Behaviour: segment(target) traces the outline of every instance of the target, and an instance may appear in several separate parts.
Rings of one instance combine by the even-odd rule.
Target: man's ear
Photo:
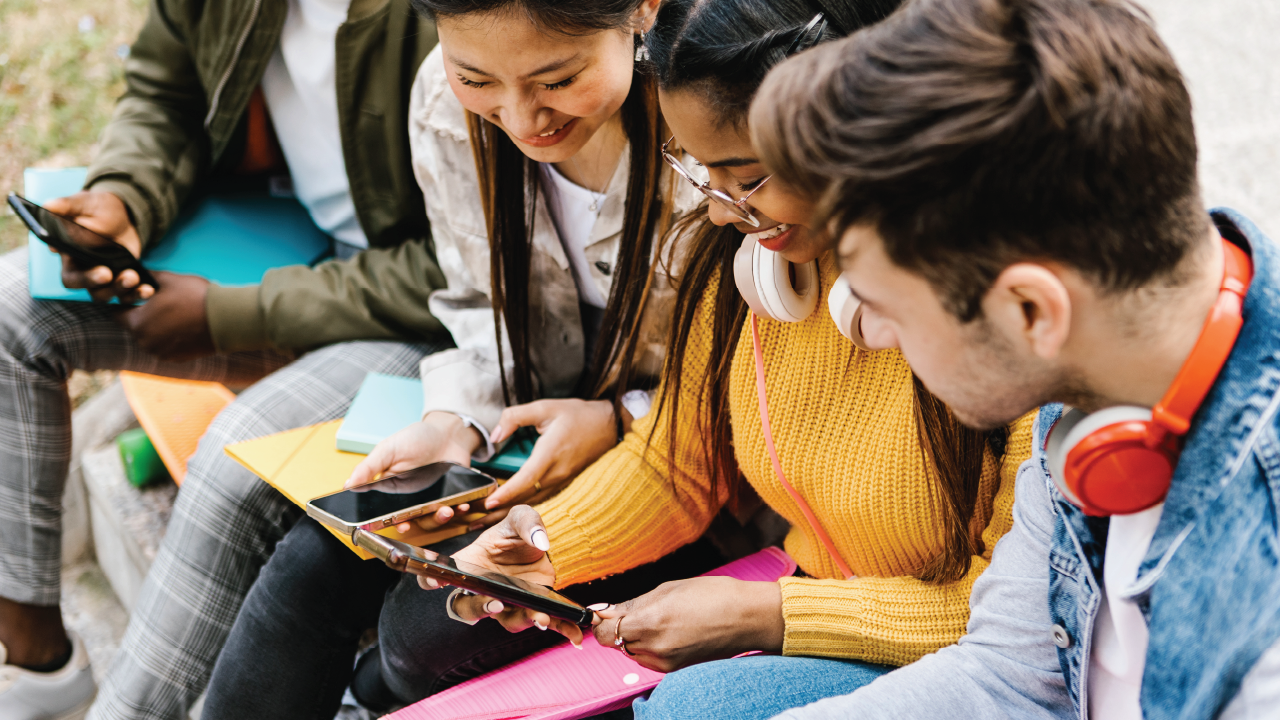
[[[983,300],[984,315],[1006,338],[1044,360],[1055,360],[1069,336],[1072,317],[1071,295],[1059,276],[1046,266],[1029,263],[1018,263],[1008,267],[999,275]]]

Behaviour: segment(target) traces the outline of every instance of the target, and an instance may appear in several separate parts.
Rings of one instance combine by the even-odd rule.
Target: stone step
[[[90,450],[81,455],[81,468],[88,495],[93,542],[98,563],[126,610],[133,611],[143,581],[156,555],[164,535],[178,489],[170,480],[144,489],[135,488],[127,481],[119,452],[113,441]]]

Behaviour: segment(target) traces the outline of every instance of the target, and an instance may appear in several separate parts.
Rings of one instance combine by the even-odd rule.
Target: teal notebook
[[[368,454],[380,441],[420,419],[423,411],[423,387],[420,379],[373,373],[368,373],[336,434],[336,448],[341,451]],[[528,432],[519,432],[501,451],[488,461],[474,464],[476,468],[500,477],[508,477],[520,469],[532,450],[536,435]]]
[[[314,224],[305,209],[294,199],[247,193],[210,195],[177,217],[167,234],[145,252],[142,261],[148,269],[198,275],[226,287],[258,284],[269,269],[286,265],[313,264],[331,254],[332,240]],[[38,299],[91,301],[88,291],[64,288],[61,281],[61,260],[33,235],[29,234],[29,271],[31,296]],[[38,204],[80,191],[86,176],[87,168],[49,169],[28,168],[24,172],[24,196]]]

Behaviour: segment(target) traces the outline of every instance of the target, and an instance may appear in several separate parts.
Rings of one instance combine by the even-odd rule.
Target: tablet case
[[[566,643],[536,653],[484,675],[443,691],[388,716],[383,720],[577,720],[628,706],[633,699],[649,691],[660,682],[665,674],[644,668],[616,649],[601,647],[590,633],[586,635],[580,652]],[[783,550],[769,547],[705,574],[711,576],[727,576],[747,581],[776,581],[795,572],[796,564]]]
[[[255,193],[228,193],[208,196],[179,215],[165,236],[146,251],[142,260],[147,269],[202,276],[224,287],[258,284],[269,269],[286,265],[313,264],[332,254],[332,239],[315,225],[307,212],[296,200]],[[61,257],[50,252],[45,244],[29,233],[29,285],[32,298],[90,302],[91,298],[86,290],[65,288],[61,282]],[[38,204],[80,191],[87,174],[87,168],[56,169],[27,168],[24,172],[24,196]]]

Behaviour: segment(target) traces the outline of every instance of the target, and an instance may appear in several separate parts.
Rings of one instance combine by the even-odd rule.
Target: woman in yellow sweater
[[[768,67],[803,47],[858,27],[856,21],[794,0],[668,0],[646,44],[658,72],[662,109],[677,144],[708,168],[709,222],[702,220],[684,266],[659,405],[625,439],[554,498],[533,509],[522,506],[454,557],[563,588],[653,562],[700,536],[743,479],[793,526],[784,543],[802,572],[773,584],[704,577],[672,582],[618,606],[597,606],[596,640],[633,655],[641,664],[673,673],[636,710],[639,717],[766,717],[828,695],[848,693],[882,673],[956,641],[965,630],[971,584],[988,564],[996,541],[1010,528],[1016,468],[1030,455],[1030,417],[995,435],[966,430],[917,382],[898,351],[868,352],[841,334],[833,317],[843,308],[849,334],[858,338],[856,316],[839,291],[822,303],[839,275],[832,257],[805,225],[811,205],[768,177],[749,144],[744,112]],[[552,625],[576,641],[579,629],[484,597],[455,594],[451,607],[464,620],[493,616],[511,631]],[[748,313],[739,288],[772,313],[788,322]],[[783,654],[712,663],[752,649]]]

